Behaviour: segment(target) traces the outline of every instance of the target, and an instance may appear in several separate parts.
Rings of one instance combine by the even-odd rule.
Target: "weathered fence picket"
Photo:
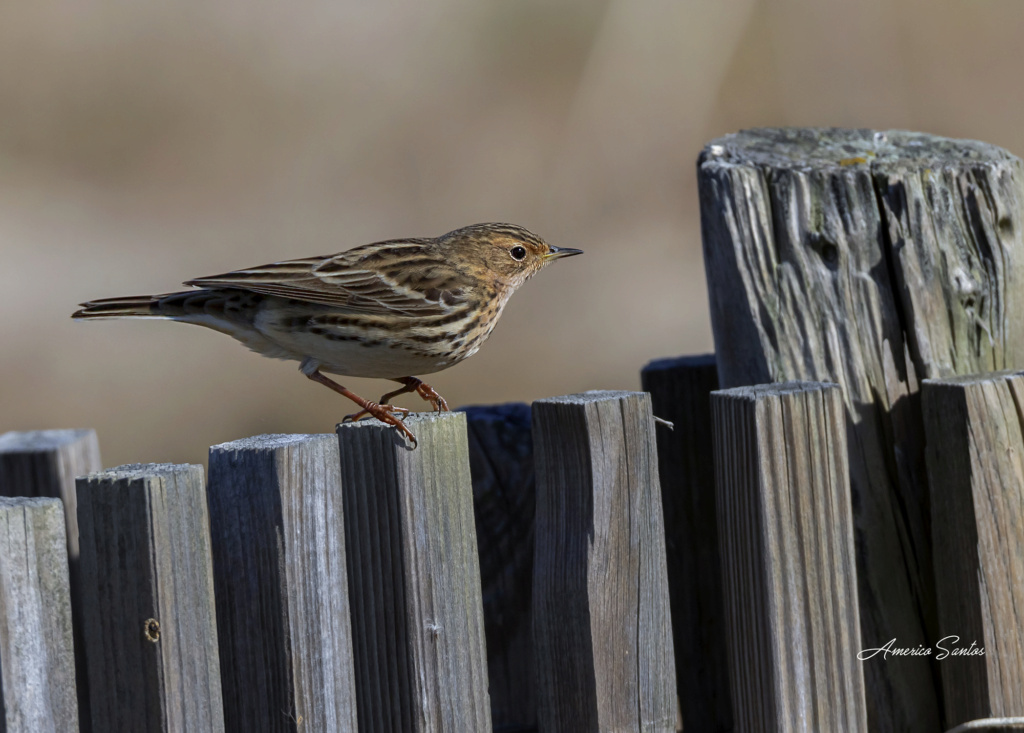
[[[152,464],[124,466],[77,478],[82,580],[82,604],[93,730],[163,732],[189,730],[224,731],[224,725],[213,591],[209,526],[202,466]]]
[[[649,394],[630,392],[593,392],[537,401],[533,406],[533,432],[537,477],[533,603],[534,650],[537,673],[538,722],[542,731],[674,731],[676,723],[676,690],[665,557],[665,546],[653,421]]]
[[[0,436],[0,496],[40,496],[60,498],[65,508],[65,520],[69,558],[74,562],[78,559],[79,539],[75,477],[101,469],[98,441],[95,431],[90,429],[68,430],[11,431]]]
[[[318,435],[264,435],[214,446],[210,449],[208,489],[220,659],[226,730],[239,732],[280,731],[355,731],[356,705],[345,551],[338,441],[334,434]]]
[[[850,439],[850,478],[856,517],[860,613],[864,643],[873,649],[895,638],[906,647],[938,640],[929,510],[918,380],[1024,367],[1024,167],[1020,159],[993,145],[902,131],[787,128],[750,130],[711,141],[698,161],[703,247],[719,375],[725,388],[798,379],[836,382],[843,388]],[[926,655],[867,660],[865,668],[871,732],[933,733],[941,728],[936,663]]]
[[[714,355],[694,357],[656,360],[647,365],[641,373],[642,388],[650,393],[654,415],[673,423],[674,428],[657,430],[658,463],[665,524],[666,554],[676,666],[677,688],[684,730],[709,731],[732,731],[733,719],[729,691],[728,670],[716,510],[710,393],[718,389],[718,376]]]
[[[1024,373],[1002,373],[924,381],[922,390],[931,496],[941,643],[937,644],[948,727],[988,716],[1024,716],[1024,569]]]
[[[771,733],[857,732],[867,730],[858,612],[852,519],[849,494],[845,417],[840,389],[835,385],[815,383],[787,383],[717,391],[712,395],[717,510],[729,645],[731,688],[736,730]]]
[[[58,430],[14,431],[0,435],[0,496],[21,497],[53,497],[61,499],[65,521],[72,606],[72,617],[80,730],[84,733],[91,732],[88,685],[80,607],[79,536],[75,477],[102,469],[96,431],[89,429]]]
[[[1024,718],[1016,717],[1014,718],[992,718],[980,719],[967,722],[950,729],[947,733],[1019,733],[1024,730]]]
[[[485,643],[465,414],[455,412],[412,414],[405,420],[419,441],[414,451],[394,429],[374,420],[338,425],[339,443],[360,729],[400,733],[491,730]]]
[[[534,540],[535,478],[530,406],[520,403],[465,408],[480,568],[492,720],[495,731],[525,731],[535,729],[537,722],[532,637],[532,591]]]
[[[56,498],[0,498],[0,731],[47,731],[55,733],[76,733],[79,729],[67,554],[67,542],[63,506]]]

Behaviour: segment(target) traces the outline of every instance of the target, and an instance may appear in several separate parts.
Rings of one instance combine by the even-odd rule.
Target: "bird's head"
[[[582,250],[557,247],[550,245],[536,235],[517,225],[498,223],[486,223],[468,226],[449,233],[440,238],[443,246],[452,250],[453,254],[457,252],[460,259],[473,262],[484,267],[500,282],[514,289],[518,287],[548,264],[563,257],[580,254]]]

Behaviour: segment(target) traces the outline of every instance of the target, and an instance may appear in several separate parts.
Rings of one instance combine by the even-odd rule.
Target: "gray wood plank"
[[[716,511],[710,394],[718,388],[717,366],[713,355],[654,360],[641,373],[642,390],[650,392],[654,414],[674,424],[672,430],[662,427],[656,431],[664,522],[677,684],[683,730],[727,733],[734,728],[730,698]]]
[[[93,727],[97,731],[222,731],[224,726],[213,589],[208,512],[201,465],[132,464],[81,477],[77,480],[84,622]]]
[[[792,128],[751,130],[715,140],[705,148],[698,165],[703,240],[716,353],[723,388],[793,379],[835,381],[843,388],[850,434],[849,454],[858,554],[862,630],[866,645],[876,648],[894,638],[908,645],[935,641],[937,629],[929,511],[918,380],[1024,366],[1024,170],[1019,159],[992,145],[907,132]],[[940,728],[938,668],[929,657],[899,657],[865,662],[872,731],[930,733]]]
[[[67,429],[60,430],[14,431],[0,435],[0,496],[56,497],[62,501],[65,520],[72,606],[72,616],[80,729],[85,733],[92,731],[89,704],[88,678],[85,661],[80,594],[79,537],[75,477],[102,469],[97,435],[93,429]]]
[[[214,446],[210,449],[208,493],[226,729],[233,732],[298,731],[329,733],[356,730],[356,705],[338,443],[335,434],[317,435],[264,435]]]
[[[1015,733],[1020,731],[1024,731],[1024,718],[1020,717],[1015,717],[1011,718],[989,718],[970,721],[959,725],[951,729],[946,733]]]
[[[475,519],[481,577],[492,721],[495,731],[521,731],[535,729],[537,724],[532,636],[532,597],[534,536],[535,479],[530,406],[522,403],[466,408],[470,467],[473,485]]]
[[[716,496],[730,656],[730,678],[736,730],[751,732],[853,732],[868,730],[859,630],[855,562],[846,447],[845,416],[840,389],[835,385],[815,383],[786,383],[718,391],[712,394]]]
[[[538,401],[532,407],[537,480],[533,609],[539,726],[544,731],[674,731],[676,720],[676,692],[662,512],[650,395],[633,392],[592,392]]]
[[[1005,372],[923,382],[923,401],[931,493],[940,635],[944,641],[935,645],[936,658],[950,651],[940,662],[948,727],[979,718],[1024,715],[1024,522],[1024,374]],[[980,649],[984,655],[962,656],[954,653]]]
[[[36,731],[58,733],[79,731],[76,693],[66,532],[63,506],[56,498],[0,498],[0,732]]]
[[[394,429],[372,419],[337,426],[340,451],[360,730],[403,733],[426,731],[491,731],[486,653],[465,419],[464,413],[416,413],[405,420],[420,442],[411,450]]]
[[[75,477],[101,469],[99,446],[95,431],[91,429],[71,429],[65,430],[14,431],[0,435],[0,496],[48,496],[60,498],[66,508],[65,515],[69,558],[77,561],[79,541]]]

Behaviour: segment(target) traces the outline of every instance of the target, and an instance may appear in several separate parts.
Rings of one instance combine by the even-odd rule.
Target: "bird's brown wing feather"
[[[357,248],[335,255],[296,259],[187,281],[186,285],[207,288],[236,288],[264,294],[326,305],[352,312],[381,315],[398,314],[417,316],[442,315],[465,302],[471,283],[457,272],[446,266],[431,247],[431,240],[396,240]]]

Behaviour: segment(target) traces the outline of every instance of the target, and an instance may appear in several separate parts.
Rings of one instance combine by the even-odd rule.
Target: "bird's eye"
[[[522,261],[526,257],[527,251],[523,246],[515,246],[510,250],[510,254],[512,258],[518,261]]]

